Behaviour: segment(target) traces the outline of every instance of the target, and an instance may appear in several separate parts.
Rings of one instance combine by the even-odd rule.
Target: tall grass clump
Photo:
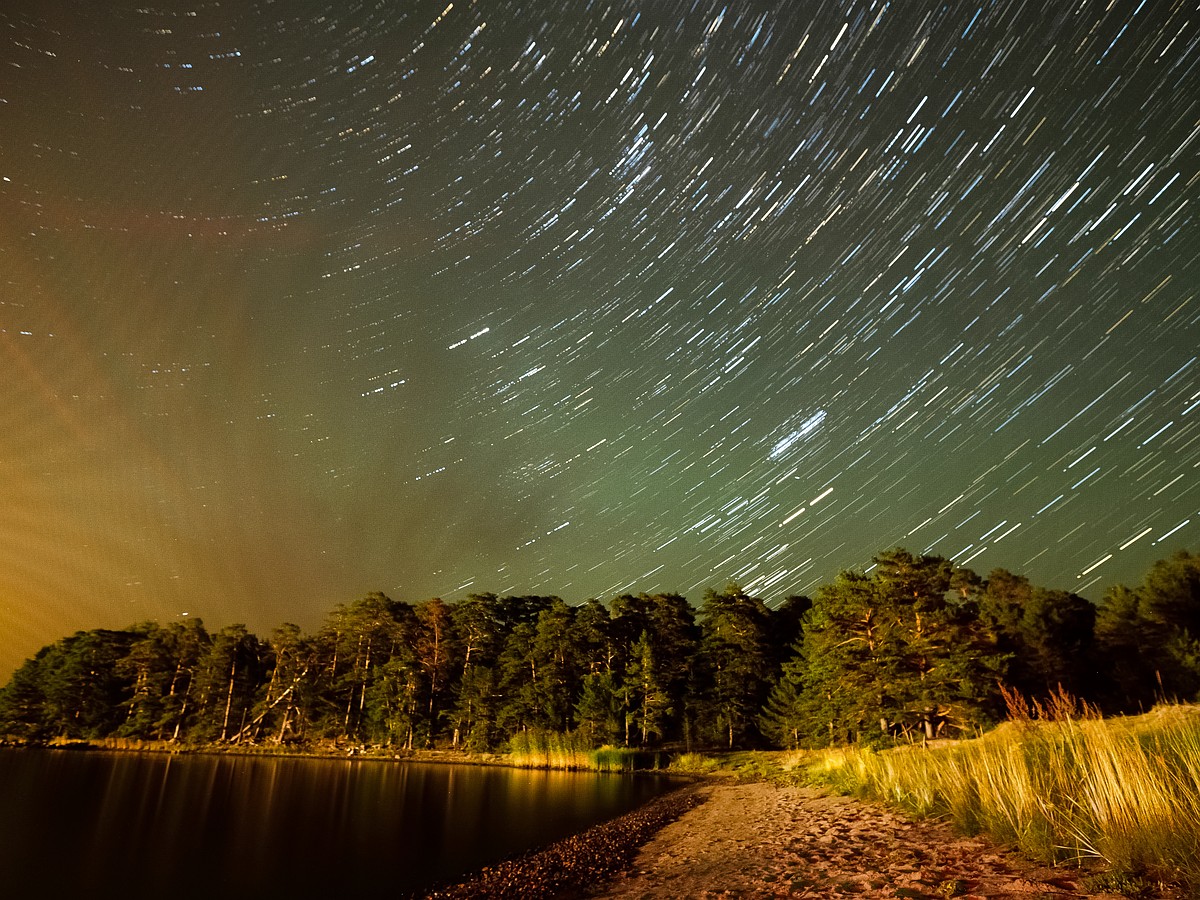
[[[783,785],[807,784],[809,780],[807,773],[815,755],[811,751],[801,750],[785,751],[754,750],[750,751],[720,752],[713,755],[689,752],[675,754],[666,768],[667,773],[693,777],[713,776],[718,778],[752,782],[765,781]]]
[[[1114,872],[1182,885],[1194,892],[1200,891],[1200,707],[1183,705],[1157,707],[1145,716],[1103,720],[1085,706],[1077,707],[1063,695],[1046,707],[1017,709],[1011,720],[980,738],[944,746],[909,747],[879,752],[850,749],[828,751],[810,770],[810,776],[845,791],[888,801],[921,816],[945,816],[969,834],[985,832],[1002,841],[1014,843],[1031,856],[1049,862],[1101,859]]]
[[[709,775],[718,771],[721,764],[719,760],[713,757],[698,753],[686,752],[675,756],[671,761],[667,770],[674,774],[693,776]]]
[[[513,765],[522,768],[585,770],[605,772],[627,772],[635,769],[636,753],[632,749],[608,746],[593,748],[585,736],[576,732],[558,732],[538,730],[528,730],[515,733],[509,743],[508,761]]]
[[[629,772],[637,768],[638,757],[635,750],[629,748],[607,745],[589,751],[590,769],[603,772]]]

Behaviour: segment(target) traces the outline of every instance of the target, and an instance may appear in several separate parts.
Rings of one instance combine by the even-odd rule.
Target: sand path
[[[1077,869],[1041,867],[982,838],[963,838],[941,823],[910,821],[881,806],[812,789],[756,784],[715,784],[702,787],[706,801],[664,828],[638,852],[633,868],[595,892],[594,896],[621,900],[665,898],[857,896],[871,898],[1117,897],[1084,892]]]

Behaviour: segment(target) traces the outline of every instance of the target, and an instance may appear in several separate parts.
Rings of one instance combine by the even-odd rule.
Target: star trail
[[[258,2],[155,5],[18,0],[0,11],[0,354],[4,418],[0,455],[6,494],[0,517],[0,666],[6,670],[63,632],[187,614],[264,629],[287,619],[310,627],[335,604],[376,589],[409,601],[479,592],[556,594],[571,602],[629,591],[675,590],[693,598],[732,579],[770,601],[806,591],[892,546],[941,555],[984,573],[998,566],[1094,599],[1200,535],[1200,250],[1195,221],[1200,152],[1200,14],[1183,0],[1046,4],[1008,0],[957,4],[645,2]]]

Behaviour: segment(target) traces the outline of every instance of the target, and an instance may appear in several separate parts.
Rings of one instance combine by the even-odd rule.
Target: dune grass
[[[1045,862],[1102,860],[1114,877],[1179,884],[1193,894],[1200,892],[1200,706],[1162,706],[1143,716],[1103,720],[1087,715],[1060,715],[1044,719],[1020,717],[979,738],[943,746],[901,748],[880,752],[854,749],[826,750],[808,769],[809,777],[851,793],[888,801],[918,815],[946,817],[967,833],[985,832]]]

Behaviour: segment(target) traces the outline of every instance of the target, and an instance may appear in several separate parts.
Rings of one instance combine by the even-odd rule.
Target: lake
[[[0,891],[5,896],[165,898],[327,898],[364,892],[385,897],[414,894],[504,857],[548,843],[638,807],[670,786],[666,778],[520,770],[495,767],[380,761],[2,749],[0,755]]]

